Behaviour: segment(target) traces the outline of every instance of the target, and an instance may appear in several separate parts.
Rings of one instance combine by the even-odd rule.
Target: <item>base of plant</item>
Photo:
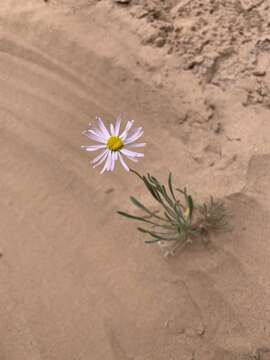
[[[178,241],[177,240],[172,243],[169,243],[165,241],[159,241],[158,244],[162,252],[164,257],[167,258],[171,256],[172,257],[173,257],[179,254],[187,245],[192,243],[192,240],[188,239],[185,243],[182,243]]]
[[[226,214],[223,201],[214,200],[212,196],[209,202],[201,204],[194,203],[192,196],[188,194],[186,188],[183,189],[175,188],[183,196],[183,202],[176,198],[172,185],[172,176],[170,172],[168,182],[168,190],[154,177],[149,174],[142,176],[134,170],[129,169],[134,173],[143,181],[147,189],[155,200],[161,207],[154,211],[149,209],[134,197],[130,197],[132,203],[138,208],[144,212],[142,216],[132,215],[122,211],[118,211],[119,214],[131,219],[140,221],[151,227],[147,229],[138,226],[139,231],[151,236],[151,240],[146,240],[145,243],[150,244],[157,243],[164,253],[164,257],[174,256],[186,247],[187,244],[191,243],[194,237],[201,238],[204,243],[208,242],[210,233],[222,230],[227,230]]]

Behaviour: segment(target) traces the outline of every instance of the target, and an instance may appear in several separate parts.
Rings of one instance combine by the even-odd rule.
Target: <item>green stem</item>
[[[142,176],[136,171],[130,168],[130,170],[129,168],[130,172],[132,172],[137,175],[141,180],[142,178]]]

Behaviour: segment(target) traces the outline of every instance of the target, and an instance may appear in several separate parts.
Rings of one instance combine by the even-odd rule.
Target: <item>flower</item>
[[[136,162],[138,161],[137,157],[143,157],[145,154],[130,150],[131,147],[141,147],[145,146],[145,143],[133,143],[142,136],[143,132],[142,127],[137,128],[130,130],[135,120],[128,121],[123,132],[119,135],[120,131],[121,119],[117,117],[115,124],[116,125],[110,124],[110,133],[105,126],[101,118],[97,116],[97,120],[99,128],[93,128],[83,131],[84,135],[101,144],[95,145],[82,145],[82,148],[88,151],[94,151],[101,150],[100,154],[93,160],[91,162],[94,168],[105,162],[105,163],[100,173],[107,171],[113,171],[115,167],[115,163],[118,159],[125,170],[129,172],[129,168],[124,160],[124,156],[130,160]]]

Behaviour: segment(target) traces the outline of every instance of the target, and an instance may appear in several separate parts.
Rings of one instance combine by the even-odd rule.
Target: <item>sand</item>
[[[0,9],[0,167],[0,248],[2,255],[0,259],[0,360],[270,360],[270,241],[270,197],[269,192],[270,170],[270,74],[269,70],[270,36],[270,2],[266,0],[205,0],[131,1],[126,4],[110,0],[3,0]],[[158,246],[144,245],[145,237],[136,230],[136,224],[117,215],[116,210],[134,210],[127,198],[132,195],[149,204],[149,198],[143,186],[135,176],[118,167],[115,172],[101,175],[90,166],[91,155],[81,151],[80,145],[88,143],[81,133],[98,114],[108,123],[120,114],[125,119],[135,119],[137,125],[145,128],[145,158],[135,166],[140,173],[149,172],[164,182],[171,170],[175,185],[188,187],[196,199],[203,200],[212,195],[224,199],[229,212],[232,231],[214,236],[207,246],[199,241],[189,246],[176,257],[165,259]]]

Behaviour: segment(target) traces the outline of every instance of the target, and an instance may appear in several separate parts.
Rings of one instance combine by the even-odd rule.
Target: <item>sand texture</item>
[[[101,0],[1,0],[0,12],[0,251],[0,360],[270,360],[270,116],[270,0],[141,0],[125,1]],[[125,119],[135,119],[137,126],[144,126],[145,156],[135,167],[142,173],[149,172],[164,182],[172,170],[175,186],[187,186],[197,199],[203,200],[212,195],[224,199],[229,212],[232,231],[214,236],[207,245],[199,241],[189,246],[176,257],[164,259],[158,246],[144,245],[145,237],[136,230],[136,223],[120,217],[115,210],[134,211],[127,198],[132,195],[150,205],[150,200],[143,186],[136,177],[117,166],[116,172],[101,174],[90,166],[91,155],[81,150],[80,145],[89,143],[81,133],[98,114],[108,123],[120,114]]]

